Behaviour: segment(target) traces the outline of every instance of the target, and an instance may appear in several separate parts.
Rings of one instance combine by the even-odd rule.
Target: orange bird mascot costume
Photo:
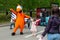
[[[25,23],[24,18],[29,18],[31,17],[26,15],[22,12],[22,8],[19,4],[16,9],[16,11],[15,11],[12,9],[9,10],[12,12],[17,16],[15,24],[15,28],[13,29],[12,36],[14,36],[16,31],[17,31],[18,28],[20,28],[20,35],[23,35],[24,23],[24,21]]]

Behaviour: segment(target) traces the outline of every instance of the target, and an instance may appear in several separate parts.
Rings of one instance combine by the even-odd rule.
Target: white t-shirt
[[[16,16],[13,12],[11,15],[11,19],[16,19]]]
[[[25,22],[27,22],[28,18],[24,18]]]
[[[11,22],[15,22],[12,20],[16,19],[16,16],[13,12],[11,15]]]

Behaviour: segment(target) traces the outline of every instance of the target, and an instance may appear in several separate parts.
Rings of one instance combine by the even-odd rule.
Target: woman
[[[59,14],[59,10],[54,10],[52,11],[53,15],[49,18],[49,21],[47,27],[46,27],[44,32],[42,34],[42,40],[43,38],[47,33],[47,36],[48,40],[60,40],[60,32],[59,28],[60,22]]]

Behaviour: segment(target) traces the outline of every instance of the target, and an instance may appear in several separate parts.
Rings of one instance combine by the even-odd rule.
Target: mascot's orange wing
[[[14,13],[16,16],[17,14],[17,12],[12,9],[9,10]]]
[[[30,16],[25,15],[25,18],[30,18]]]

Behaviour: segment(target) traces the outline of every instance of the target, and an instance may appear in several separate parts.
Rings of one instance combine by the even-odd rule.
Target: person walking
[[[53,10],[52,13],[53,14],[49,19],[47,27],[46,27],[44,32],[42,33],[42,37],[40,38],[44,39],[43,38],[47,33],[47,39],[50,40],[60,40],[60,22],[59,13],[59,9],[55,9],[57,10]]]

